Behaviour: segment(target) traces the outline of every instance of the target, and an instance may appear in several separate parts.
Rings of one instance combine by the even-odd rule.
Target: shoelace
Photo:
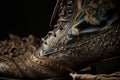
[[[50,26],[52,26],[52,22],[54,19],[58,9],[62,9],[63,5],[63,4],[65,0],[60,0],[62,1],[58,0],[57,1],[56,6],[55,6],[52,17],[51,16]],[[60,15],[58,16],[64,16],[66,14],[62,12],[58,14]],[[66,5],[71,5],[72,3],[72,1],[70,1],[66,3],[68,4]],[[68,21],[65,19],[60,19],[57,21]],[[58,26],[59,25],[54,25],[54,27]],[[71,12],[71,10],[70,10],[66,12]]]
[[[58,29],[63,30],[62,24],[65,23],[69,22],[69,19],[67,19],[64,17],[68,14],[71,14],[72,12],[72,10],[71,9],[67,10],[66,6],[71,6],[72,2],[72,0],[69,0],[68,3],[67,1],[65,6],[64,4],[65,2],[63,2],[67,0],[57,0],[57,2],[54,10],[53,13],[52,18],[51,16],[50,26],[52,26],[52,22],[56,15],[57,11],[59,11],[59,16],[58,14],[59,18],[60,19],[58,19],[56,24],[54,25],[54,29],[52,30],[54,31],[49,31],[47,35],[46,37],[45,35],[45,37],[41,39],[41,43],[42,42],[47,45],[51,45],[47,43],[46,39],[50,37],[51,36],[57,37],[56,32],[56,30],[54,30],[55,29]],[[46,53],[46,50],[41,51],[44,53],[42,54]],[[63,10],[63,11],[62,12],[62,10]]]

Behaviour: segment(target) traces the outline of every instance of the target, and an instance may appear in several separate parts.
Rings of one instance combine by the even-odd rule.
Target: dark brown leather
[[[0,75],[7,77],[19,78],[36,79],[40,78],[41,79],[45,78],[56,77],[62,75],[63,75],[69,72],[73,72],[81,68],[82,68],[88,64],[91,63],[104,59],[111,57],[120,55],[118,52],[120,48],[120,26],[118,25],[115,26],[110,28],[105,30],[105,31],[95,35],[82,41],[74,43],[74,46],[73,44],[65,46],[59,50],[55,52],[47,54],[45,57],[41,57],[34,54],[26,53],[25,54],[18,57],[15,57],[11,59],[8,57],[4,56],[0,56]]]
[[[67,3],[72,0],[70,0],[58,0],[58,4],[60,5],[60,2],[62,2],[61,6],[63,4],[65,5],[63,7],[68,7],[68,8],[64,8],[60,9],[60,13],[63,9],[63,11],[72,7],[66,5],[69,5],[73,6],[73,13],[70,14],[70,20],[65,20],[66,16],[63,18],[61,18],[63,15],[62,13],[59,20],[57,21],[63,24],[57,28],[60,32],[56,32],[56,30],[57,29],[52,30],[55,32],[49,32],[49,33],[45,39],[43,37],[40,47],[37,51],[36,53],[24,53],[23,55],[15,56],[14,58],[10,58],[4,55],[0,57],[0,76],[16,78],[25,79],[40,79],[56,77],[73,72],[78,71],[76,70],[81,69],[89,64],[97,61],[111,57],[120,55],[119,51],[120,47],[120,30],[119,17],[119,13],[120,12],[116,11],[117,7],[113,7],[112,5],[113,0],[98,0],[98,3],[94,0],[73,0],[73,3]],[[85,32],[85,36],[82,35],[79,31],[82,27],[87,26],[86,24],[90,24],[92,26],[100,27],[97,32],[94,33],[94,31],[90,34]],[[103,2],[107,2],[103,5],[105,6],[105,4],[109,6],[109,8],[99,7],[101,8],[99,9],[104,11],[100,13],[101,12],[97,13],[89,12],[89,6],[92,6],[93,10],[98,5],[102,5]],[[112,11],[115,9],[114,15],[105,15],[108,14],[110,9]],[[94,7],[91,5],[92,3],[96,3]],[[56,9],[61,8],[60,6],[57,5]],[[71,30],[75,30],[75,34],[71,32]],[[68,41],[64,38],[69,37]],[[84,29],[80,30],[84,32]],[[84,24],[84,19],[85,20],[85,26]],[[76,26],[77,22],[79,24]],[[100,17],[97,15],[100,14]],[[82,10],[82,15],[81,13]]]

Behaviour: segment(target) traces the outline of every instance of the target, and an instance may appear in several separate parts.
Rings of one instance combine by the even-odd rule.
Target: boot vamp
[[[117,36],[120,36],[120,28],[118,27],[112,26],[114,27],[109,28],[98,33],[94,35],[90,35],[89,37],[85,38],[84,38],[81,40],[78,39],[78,41],[64,46],[61,46],[59,50],[58,48],[58,51],[52,53],[52,52],[45,56],[49,59],[49,58],[52,59],[56,59],[60,60],[59,59],[64,61],[68,61],[70,63],[75,65],[69,66],[71,65],[67,65],[71,68],[79,68],[90,63],[101,60],[107,58],[120,55],[118,52],[120,48],[120,38]]]

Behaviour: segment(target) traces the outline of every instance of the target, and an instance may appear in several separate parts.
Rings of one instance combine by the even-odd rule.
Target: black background
[[[11,33],[19,36],[28,36],[29,34],[33,34],[33,35],[38,37],[40,38],[45,36],[49,30],[50,28],[49,24],[51,16],[52,16],[52,13],[55,6],[56,0],[39,0],[35,1],[37,0],[28,1],[24,0],[25,1],[15,0],[7,0],[9,1],[4,0],[1,2],[0,13],[1,11],[0,20],[0,39],[4,39],[9,36],[7,35]]]

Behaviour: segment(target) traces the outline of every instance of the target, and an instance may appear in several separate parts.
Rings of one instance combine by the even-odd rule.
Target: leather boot
[[[0,56],[0,75],[7,77],[10,77],[22,79],[43,79],[57,77],[68,74],[71,72],[75,72],[80,69],[81,69],[86,66],[87,66],[91,63],[99,61],[103,59],[109,58],[114,56],[118,56],[120,55],[119,51],[120,47],[120,34],[119,13],[119,1],[111,0],[61,0],[57,0],[57,1],[50,24],[53,31],[48,32],[48,33],[43,39],[42,37],[40,47],[35,53],[29,54],[31,53],[26,53],[23,55],[18,56],[13,58],[12,59],[5,56]],[[57,19],[59,20],[55,21],[53,21]]]

